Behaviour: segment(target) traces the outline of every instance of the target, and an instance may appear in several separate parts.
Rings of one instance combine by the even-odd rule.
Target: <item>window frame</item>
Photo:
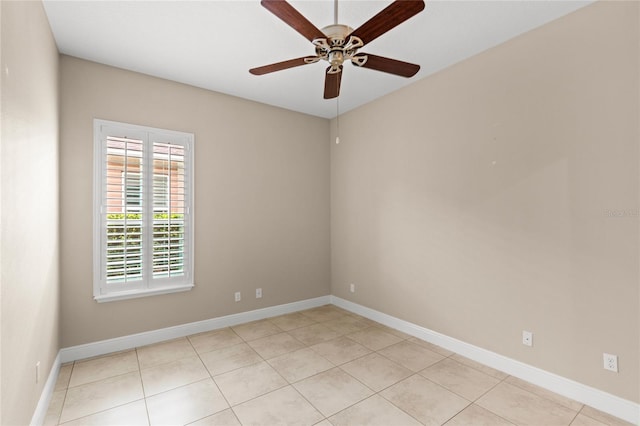
[[[99,119],[94,119],[94,151],[93,222],[93,295],[96,302],[104,302],[186,291],[191,290],[194,286],[194,192],[194,134]],[[153,147],[155,143],[163,143],[169,141],[173,144],[184,146],[184,186],[185,198],[183,202],[184,212],[184,267],[182,276],[166,278],[154,278],[153,273],[149,274],[153,266],[145,267],[147,272],[141,280],[122,284],[107,283],[106,274],[103,268],[107,264],[103,260],[106,255],[106,225],[108,209],[106,194],[108,184],[106,171],[108,151],[106,147],[107,137],[123,137],[143,141],[143,152],[142,157],[147,159],[142,168],[142,182],[150,178],[151,185],[142,184],[143,198],[152,200],[146,212],[151,214],[143,215],[142,221],[147,224],[145,229],[153,229],[155,208],[152,198],[153,184],[156,175],[153,164]],[[146,231],[142,238],[143,258],[153,263],[153,232]],[[167,177],[171,192],[171,179]],[[126,200],[123,200],[123,210],[126,206]]]

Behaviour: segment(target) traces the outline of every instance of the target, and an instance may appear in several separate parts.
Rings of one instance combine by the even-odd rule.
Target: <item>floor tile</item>
[[[220,412],[197,421],[189,424],[189,426],[241,426],[241,425],[232,409],[227,409]]]
[[[421,371],[420,374],[430,380],[463,397],[471,401],[474,401],[492,388],[501,381],[485,374],[480,371],[460,363],[451,359],[447,358]]]
[[[121,426],[148,425],[149,423],[147,414],[146,405],[144,400],[137,401],[123,405],[66,423],[63,426]]]
[[[66,389],[61,389],[53,391],[51,398],[43,423],[44,426],[54,426],[58,424],[62,410],[66,394]]]
[[[290,385],[281,389],[277,390],[234,407],[234,411],[243,425],[313,425],[323,419],[322,415],[294,389]]]
[[[340,365],[371,353],[371,350],[348,338],[343,336],[311,346],[312,349],[336,365]]]
[[[583,404],[571,399],[555,393],[520,379],[512,376],[505,378],[505,382],[521,388],[537,395],[551,400],[575,411],[582,410]]]
[[[448,357],[455,353],[432,343],[425,341],[415,337],[412,337],[406,340],[419,345],[426,348],[443,356]]]
[[[164,364],[141,370],[141,374],[145,396],[153,395],[185,385],[199,381],[204,379],[210,377],[209,373],[198,356],[184,358]]]
[[[604,423],[587,416],[581,413],[579,413],[574,419],[572,422],[570,426],[610,426],[606,423]]]
[[[381,324],[377,322],[364,317],[356,314],[350,313],[347,314],[357,319],[358,321],[362,322],[370,327],[371,326],[380,326]]]
[[[373,391],[339,368],[334,368],[303,380],[295,384],[294,387],[317,409],[326,417],[330,416],[372,395]]]
[[[610,426],[628,426],[631,424],[623,420],[603,412],[589,406],[585,405],[580,412],[582,414],[606,424]]]
[[[376,353],[371,354],[342,365],[341,368],[375,391],[379,391],[400,381],[410,376],[412,372],[406,368]]]
[[[443,356],[413,343],[406,341],[401,341],[378,351],[378,353],[415,372],[419,371],[443,359]]]
[[[508,378],[508,374],[477,362],[465,357],[458,354],[450,355],[450,358],[458,362],[468,366],[476,369],[486,374],[501,380]]]
[[[471,426],[469,425],[478,426],[513,426],[513,423],[510,422],[485,409],[474,404],[471,404],[452,419],[445,424],[445,426]]]
[[[470,404],[470,402],[432,382],[419,375],[414,375],[384,390],[379,394],[407,413],[411,415],[425,425],[433,426],[437,426],[441,425],[454,416]]]
[[[569,424],[577,414],[577,412],[568,408],[515,386],[503,382],[499,384],[486,394],[476,401],[476,404],[514,423],[521,425],[543,425],[550,426],[561,425],[565,426]]]
[[[268,319],[273,323],[281,329],[285,331],[289,331],[295,329],[304,327],[315,324],[316,322],[310,318],[301,314],[296,312]]]
[[[151,425],[183,425],[198,420],[230,407],[211,378],[181,387],[165,392],[147,398],[147,407]]]
[[[60,423],[72,420],[112,408],[144,398],[142,384],[139,372],[134,372],[74,387],[68,389],[61,415]]]
[[[377,395],[371,397],[355,405],[348,408],[329,418],[332,425],[337,426],[365,425],[370,426],[398,426],[402,425],[406,426],[421,425],[418,421],[388,401]]]
[[[281,333],[248,342],[249,345],[261,356],[265,359],[273,358],[283,354],[297,350],[305,347],[305,345],[287,333]]]
[[[254,340],[271,335],[281,333],[283,330],[278,327],[273,323],[268,320],[260,320],[232,327],[233,331],[239,335],[243,340],[247,341]]]
[[[204,353],[242,343],[244,342],[231,328],[226,328],[224,329],[211,331],[194,335],[188,336],[190,342],[198,353]]]
[[[196,421],[192,423],[189,423],[189,426],[241,426],[240,422],[231,408],[227,408],[227,409],[220,412]]]
[[[406,340],[411,338],[414,337],[401,331],[381,324],[376,324],[375,326],[381,330],[389,334],[391,334],[404,340]]]
[[[315,424],[314,426],[334,426],[326,419],[325,419],[320,422]]]
[[[200,357],[208,370],[212,376],[217,375],[256,363],[261,362],[262,358],[246,343],[241,344],[228,347],[201,354]]]
[[[285,386],[288,384],[283,377],[266,362],[250,365],[215,377],[214,379],[227,400],[233,406]]]
[[[369,328],[356,332],[347,335],[347,337],[355,341],[372,350],[376,351],[401,341],[402,339],[384,331],[377,327],[369,327]]]
[[[136,351],[132,350],[133,351],[121,352],[111,355],[94,358],[84,361],[79,361],[75,362],[68,386],[72,387],[131,372],[139,371],[138,363]]]
[[[289,383],[293,383],[323,371],[333,368],[335,366],[329,361],[309,348],[305,348],[274,358],[268,361]]]
[[[368,322],[362,321],[361,319],[351,316],[343,316],[343,317],[325,322],[323,324],[324,326],[329,328],[341,334],[347,334],[362,330],[367,328],[370,326]]]
[[[346,313],[329,305],[326,305],[321,307],[311,309],[299,312],[303,315],[317,322],[324,322],[333,320],[341,318],[347,315]]]
[[[303,343],[309,346],[333,339],[342,335],[338,332],[327,327],[322,324],[315,324],[313,325],[304,327],[289,331],[291,335]]]
[[[151,367],[186,357],[196,355],[196,353],[188,339],[186,337],[137,348],[137,352],[140,368],[142,369]]]
[[[61,366],[55,386],[54,391],[65,389],[69,386],[69,383],[74,365],[74,363],[70,363]]]

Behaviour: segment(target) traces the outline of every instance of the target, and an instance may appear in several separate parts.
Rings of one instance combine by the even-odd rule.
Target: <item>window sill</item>
[[[150,296],[174,293],[179,292],[190,291],[194,286],[194,284],[185,284],[153,289],[136,290],[110,293],[102,295],[94,296],[94,300],[99,303],[138,298]]]

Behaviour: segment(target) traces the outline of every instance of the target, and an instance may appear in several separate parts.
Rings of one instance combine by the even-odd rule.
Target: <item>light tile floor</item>
[[[127,351],[79,361],[62,366],[46,418],[46,425],[320,425],[324,426],[357,425],[512,425],[577,426],[628,425],[623,421],[438,347],[330,305],[178,339]]]

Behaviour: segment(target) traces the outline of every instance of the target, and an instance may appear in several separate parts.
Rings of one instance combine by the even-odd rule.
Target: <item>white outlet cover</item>
[[[240,292],[236,292],[235,295],[235,301],[238,302],[241,300],[241,294]]]
[[[351,283],[350,286],[350,291],[351,293],[355,293],[355,284]]]
[[[261,288],[257,288],[256,291],[256,298],[262,298],[262,290]]]
[[[522,341],[523,345],[530,346],[532,346],[533,342],[533,333],[529,331],[523,331],[522,334]]]
[[[610,354],[606,353],[603,353],[603,357],[604,369],[615,372],[618,372],[618,359],[617,355]]]

